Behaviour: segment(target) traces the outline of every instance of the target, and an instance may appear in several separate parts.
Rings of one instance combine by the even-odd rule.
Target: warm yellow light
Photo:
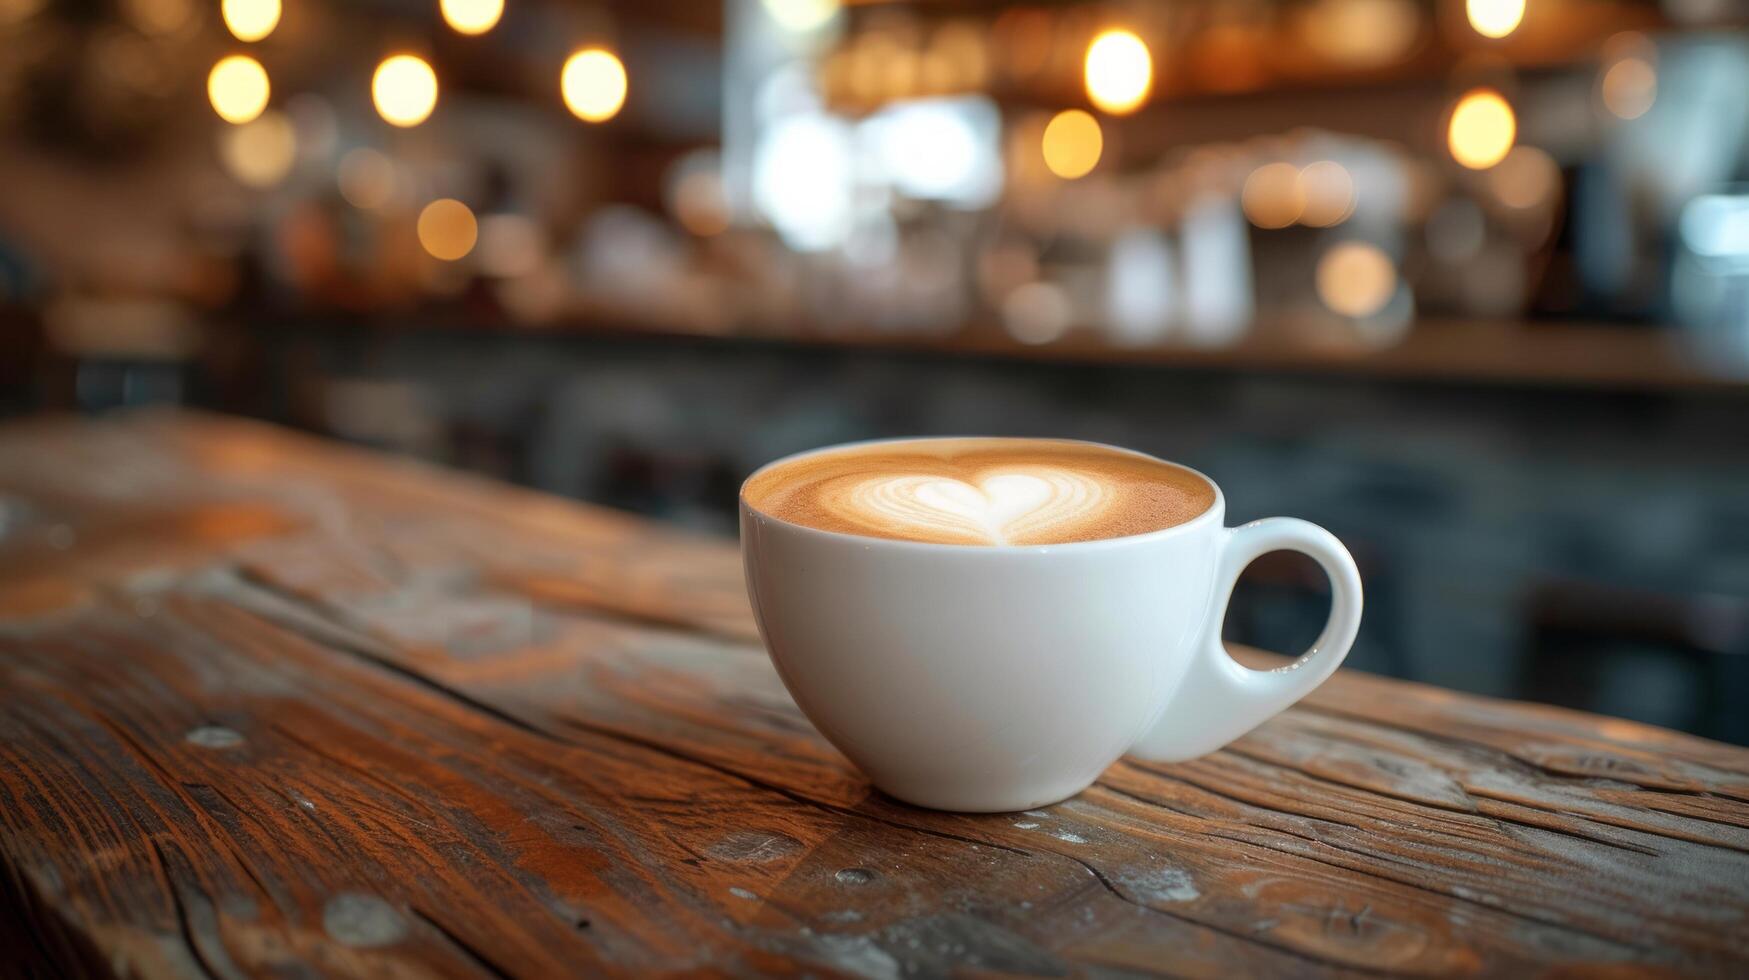
[[[478,226],[473,212],[460,201],[445,198],[433,201],[422,210],[417,220],[417,236],[423,248],[432,256],[440,260],[455,261],[467,256],[473,249],[478,235]]]
[[[338,170],[337,181],[342,196],[352,205],[363,210],[378,210],[389,204],[397,191],[398,179],[394,163],[380,152],[367,147],[360,147],[350,151],[341,159]]]
[[[1309,227],[1330,227],[1341,223],[1352,213],[1356,202],[1354,181],[1346,168],[1336,161],[1326,160],[1312,163],[1299,171],[1297,177],[1298,194],[1302,202],[1302,210],[1298,220]]]
[[[210,102],[219,116],[226,121],[235,124],[245,123],[258,117],[266,107],[270,96],[270,83],[264,68],[253,58],[243,55],[232,55],[221,59],[210,72],[207,85]]]
[[[1335,245],[1320,258],[1315,273],[1316,289],[1321,301],[1336,314],[1353,318],[1364,318],[1379,312],[1389,301],[1396,288],[1398,275],[1390,258],[1376,246],[1363,242],[1349,241]]]
[[[1489,186],[1500,201],[1512,208],[1527,209],[1551,200],[1559,190],[1561,177],[1558,165],[1547,153],[1533,146],[1521,145],[1514,148],[1499,165],[1488,173]]]
[[[1063,179],[1077,179],[1092,171],[1099,161],[1103,148],[1102,130],[1095,118],[1083,110],[1066,110],[1055,115],[1046,126],[1042,139],[1042,152],[1046,165],[1053,174]]]
[[[1127,114],[1139,108],[1148,97],[1153,75],[1151,56],[1146,44],[1135,34],[1127,30],[1109,30],[1097,36],[1087,50],[1084,65],[1084,81],[1089,97],[1096,107],[1108,113]]]
[[[285,113],[270,110],[247,124],[225,128],[220,137],[220,159],[229,173],[244,185],[259,188],[271,187],[285,178],[292,168],[297,152],[297,139],[294,125]]]
[[[447,24],[459,33],[467,35],[479,35],[491,30],[501,18],[504,7],[504,0],[440,0],[440,11]]]
[[[1242,208],[1248,219],[1259,228],[1270,229],[1285,228],[1300,219],[1305,203],[1300,178],[1300,170],[1291,163],[1275,162],[1258,167],[1246,179],[1241,196]]]
[[[413,127],[425,121],[435,108],[438,96],[438,82],[434,71],[429,64],[417,56],[403,54],[389,57],[379,64],[372,79],[372,96],[377,111],[384,120],[398,127]]]
[[[610,119],[619,112],[625,101],[628,88],[627,74],[619,58],[602,48],[588,48],[575,53],[565,62],[561,77],[561,92],[570,111],[587,122],[598,123]]]
[[[1466,14],[1471,27],[1486,38],[1502,38],[1513,32],[1521,23],[1525,12],[1526,0],[1466,0]]]
[[[763,0],[763,5],[770,16],[782,27],[792,32],[801,33],[813,30],[823,25],[838,13],[842,0]]]
[[[1655,69],[1647,60],[1637,57],[1628,57],[1617,61],[1607,69],[1600,82],[1600,91],[1603,103],[1610,113],[1624,120],[1636,119],[1648,112],[1656,98],[1657,78]]]
[[[273,32],[281,16],[281,0],[221,0],[221,15],[228,29],[239,41],[250,42],[260,41]]]
[[[1448,147],[1455,160],[1466,168],[1481,170],[1497,165],[1512,148],[1516,134],[1516,122],[1513,110],[1501,94],[1490,89],[1475,89],[1465,94],[1453,110],[1448,129]]]

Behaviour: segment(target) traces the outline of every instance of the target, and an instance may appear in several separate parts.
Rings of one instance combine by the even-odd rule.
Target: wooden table
[[[1212,757],[1173,766],[1121,761],[1082,797],[1038,812],[968,816],[918,810],[878,796],[798,715],[756,644],[731,544],[684,537],[640,520],[242,422],[182,414],[145,414],[106,421],[34,420],[0,429],[0,970],[163,976],[697,974],[897,977],[948,973],[1135,975],[1638,972],[1744,976],[1749,969],[1749,752],[1634,723],[1478,698],[1345,671],[1301,706]]]

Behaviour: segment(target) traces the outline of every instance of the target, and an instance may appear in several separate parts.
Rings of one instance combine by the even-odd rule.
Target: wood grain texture
[[[1749,969],[1749,752],[1637,724],[1342,673],[1310,699],[1218,754],[1174,766],[1121,761],[1082,797],[1038,812],[969,816],[923,811],[882,798],[805,723],[757,647],[731,545],[683,537],[638,520],[232,420],[167,413],[0,428],[0,942],[12,955],[0,971],[151,976],[810,975],[890,978],[955,972],[1061,976],[1742,974]]]

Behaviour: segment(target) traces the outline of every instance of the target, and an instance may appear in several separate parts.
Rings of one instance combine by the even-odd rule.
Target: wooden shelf
[[[655,339],[729,345],[931,354],[1077,364],[1154,365],[1164,368],[1624,390],[1692,389],[1749,394],[1749,368],[1707,361],[1678,328],[1506,320],[1429,319],[1416,322],[1399,343],[1371,347],[1322,323],[1283,321],[1261,324],[1245,339],[1226,347],[1199,347],[1176,343],[1136,346],[1118,345],[1089,330],[1072,331],[1058,342],[1034,346],[1018,342],[991,323],[969,324],[948,335],[919,335],[813,323],[782,331],[744,329],[727,323],[683,325],[639,311],[598,307],[537,326],[459,317],[440,311],[386,322],[372,317],[350,327],[618,340]],[[302,315],[291,322],[307,326],[311,318]]]
[[[1052,345],[1026,346],[993,331],[972,331],[961,337],[917,346],[1027,358],[1087,362],[1134,363],[1176,367],[1323,374],[1343,374],[1416,379],[1638,389],[1705,387],[1746,388],[1749,378],[1707,369],[1674,329],[1583,324],[1531,324],[1519,322],[1436,320],[1419,322],[1398,344],[1382,347],[1294,332],[1286,323],[1228,347],[1202,348],[1179,344],[1126,347],[1089,335],[1072,336]],[[847,337],[833,342],[857,342]]]

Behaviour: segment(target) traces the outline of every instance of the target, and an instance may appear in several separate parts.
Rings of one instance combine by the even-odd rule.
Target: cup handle
[[[1192,652],[1191,664],[1154,725],[1130,751],[1141,758],[1162,761],[1184,761],[1219,749],[1304,697],[1326,679],[1346,657],[1357,634],[1362,608],[1362,587],[1353,557],[1337,538],[1319,526],[1294,518],[1270,518],[1224,530],[1208,618]],[[1278,550],[1298,551],[1311,557],[1322,567],[1331,582],[1332,604],[1328,621],[1314,644],[1294,663],[1268,671],[1253,670],[1234,661],[1221,644],[1221,631],[1232,590],[1246,566],[1261,555]]]

